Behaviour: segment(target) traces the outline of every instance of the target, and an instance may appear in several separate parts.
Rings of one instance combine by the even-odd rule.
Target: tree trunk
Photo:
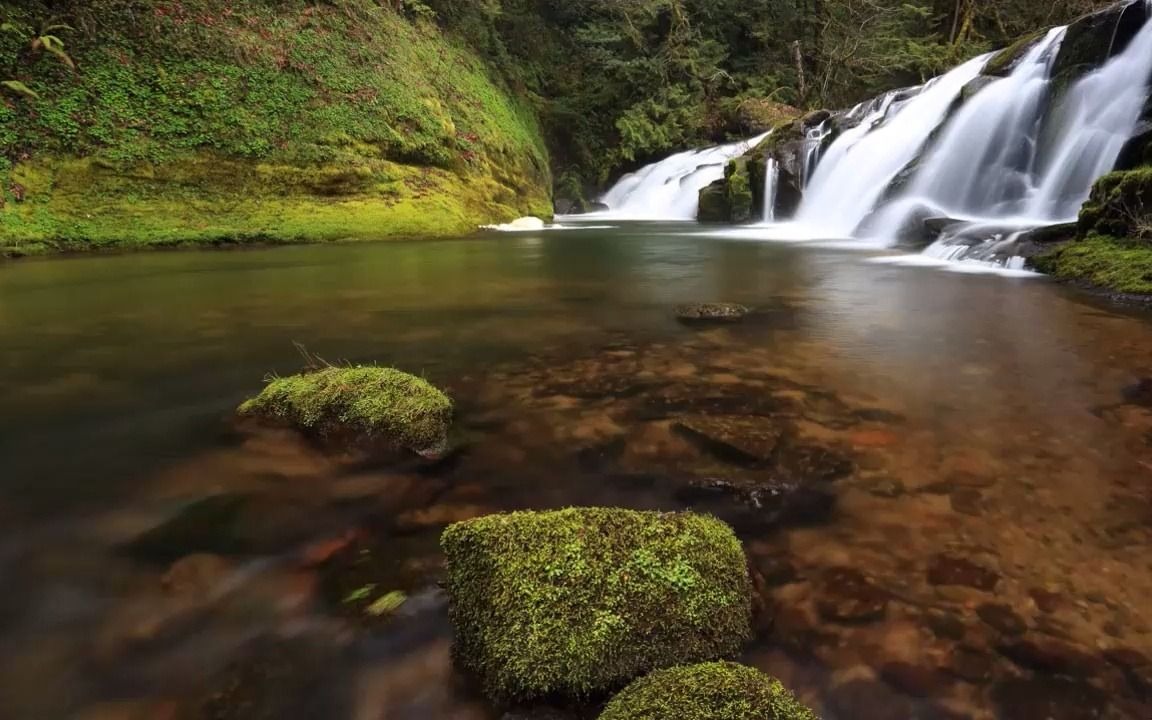
[[[793,41],[792,47],[797,76],[797,87],[799,98],[798,105],[803,108],[806,104],[808,92],[806,78],[800,41]]]

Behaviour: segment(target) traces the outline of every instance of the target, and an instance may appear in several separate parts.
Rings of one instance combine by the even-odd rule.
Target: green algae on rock
[[[238,410],[239,415],[260,417],[287,424],[304,432],[324,438],[349,438],[370,442],[389,442],[421,454],[434,455],[444,450],[453,413],[453,403],[445,394],[423,379],[391,368],[368,366],[328,367],[319,371],[272,380],[258,396],[243,403]]]
[[[655,672],[632,683],[611,701],[600,716],[598,720],[818,720],[814,712],[801,703],[777,680],[753,668],[729,662],[712,662],[689,666],[676,667]]]
[[[455,656],[462,666],[476,673],[491,696],[501,699],[528,699],[549,696],[585,697],[613,689],[652,669],[733,656],[750,636],[750,586],[743,549],[730,527],[712,517],[690,513],[661,513],[602,508],[575,508],[546,512],[520,512],[488,516],[451,525],[440,540],[448,560],[447,588],[456,635]]]

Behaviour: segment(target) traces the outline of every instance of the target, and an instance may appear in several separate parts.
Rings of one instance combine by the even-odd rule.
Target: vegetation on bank
[[[750,586],[743,549],[730,528],[714,518],[688,513],[667,514],[616,509],[580,508],[548,512],[524,512],[488,516],[450,526],[443,534],[442,545],[448,561],[447,586],[456,633],[455,656],[463,666],[478,675],[490,696],[502,699],[527,699],[551,696],[583,697],[611,690],[652,669],[734,656],[750,635]]]
[[[264,418],[284,423],[315,436],[389,441],[416,452],[440,451],[445,447],[453,413],[453,403],[445,394],[423,379],[391,368],[368,366],[328,367],[314,372],[272,380],[259,395],[243,403],[238,410],[239,414]]]
[[[1032,260],[1036,269],[1062,279],[1071,280],[1107,291],[1129,294],[1152,294],[1152,167],[1142,166],[1131,170],[1114,172],[1104,176],[1095,183],[1090,197],[1081,210],[1077,228],[1078,238],[1058,245]]]
[[[632,683],[611,701],[600,716],[598,720],[817,720],[817,716],[800,702],[778,681],[753,668],[729,662],[712,662],[657,671]]]
[[[7,89],[0,104],[0,180],[4,189],[0,223],[0,249],[20,253],[125,243],[145,244],[262,239],[273,241],[463,232],[479,223],[550,211],[549,160],[534,111],[462,37],[441,30],[421,3],[266,1],[45,0],[31,3],[0,2],[0,18],[16,31],[0,32],[0,63],[27,94]],[[50,22],[72,63],[61,63],[29,42]]]

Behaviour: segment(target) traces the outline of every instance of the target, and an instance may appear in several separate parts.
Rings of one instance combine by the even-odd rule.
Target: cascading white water
[[[1036,157],[1036,141],[1043,114],[1050,64],[1063,38],[1065,29],[1059,27],[1031,49],[1007,78],[994,81],[964,104],[949,124],[936,145],[924,156],[913,180],[899,202],[889,207],[875,227],[888,232],[900,227],[906,214],[926,205],[952,217],[962,217],[983,213],[997,213],[996,209],[1014,201],[1021,202],[1028,193]]]
[[[763,214],[764,221],[772,223],[775,219],[775,210],[777,190],[779,182],[779,166],[777,160],[770,156],[766,159],[765,176],[765,187],[763,205],[764,209]]]
[[[1148,93],[1147,82],[1152,72],[1152,23],[1147,23],[1125,51],[1074,84],[1054,108],[1047,107],[1052,62],[1065,30],[1059,27],[1029,51],[1009,77],[991,83],[964,106],[922,164],[910,186],[884,213],[875,226],[880,232],[894,232],[917,208],[930,207],[940,214],[973,221],[975,229],[1027,228],[1074,221],[1095,180],[1112,169],[1125,144],[1135,132]],[[933,253],[955,254],[934,247]],[[948,244],[947,236],[937,242]]]
[[[965,85],[978,75],[989,56],[984,56],[970,61],[928,84],[910,100],[904,92],[890,93],[855,127],[842,134],[827,150],[813,173],[796,217],[796,223],[817,237],[837,238],[850,237],[873,208],[893,178],[915,157],[936,127],[944,120],[948,110]]]
[[[728,161],[743,154],[763,140],[766,134],[748,140],[710,148],[679,153],[622,178],[599,200],[609,209],[586,216],[600,218],[650,220],[693,220],[697,214],[700,190],[723,177],[725,167]]]

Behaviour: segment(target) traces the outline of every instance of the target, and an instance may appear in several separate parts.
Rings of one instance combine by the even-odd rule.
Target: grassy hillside
[[[9,26],[0,35],[0,66],[12,82],[0,103],[1,252],[20,254],[62,248],[254,240],[289,241],[463,232],[479,223],[550,212],[548,158],[534,114],[463,41],[438,29],[421,3],[378,4],[369,0],[322,3],[291,0],[191,0],[148,2],[141,0],[0,3],[0,15]],[[44,33],[60,37],[76,69],[36,42]]]

